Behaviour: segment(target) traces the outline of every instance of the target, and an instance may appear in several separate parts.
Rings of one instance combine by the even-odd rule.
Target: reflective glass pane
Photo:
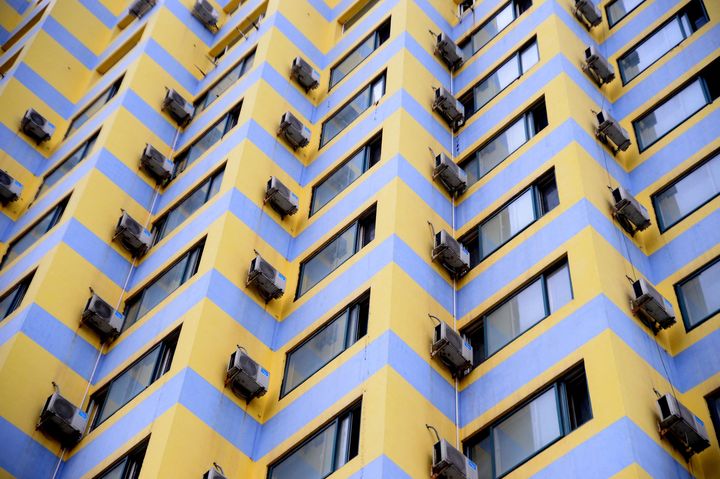
[[[663,227],[667,228],[686,216],[706,202],[720,194],[720,155],[713,158],[655,197],[656,209]]]
[[[273,467],[270,475],[270,479],[323,479],[333,471],[333,455],[335,443],[336,431],[336,424],[333,424],[326,429],[318,434],[299,449],[294,452],[280,463]]]
[[[331,74],[330,86],[332,87],[346,76],[351,71],[373,52],[375,48],[375,35],[371,35],[334,68],[332,69]]]
[[[539,53],[537,43],[533,41],[533,44],[522,50],[521,55],[521,59],[522,71],[523,73],[529,70],[533,66],[538,63],[539,59]]]
[[[225,124],[227,120],[227,115],[226,115],[206,132],[202,136],[202,137],[191,146],[187,152],[186,159],[187,166],[189,165],[209,149],[217,142],[221,139],[225,131]]]
[[[349,103],[340,110],[331,118],[323,124],[323,134],[322,143],[324,144],[328,142],[343,130],[359,116],[369,107],[371,99],[371,88],[369,87],[364,90]]]
[[[37,194],[38,197],[43,191],[48,189],[60,180],[67,173],[75,167],[81,160],[85,158],[95,142],[96,136],[93,137],[83,144],[57,167],[56,169],[46,176]]]
[[[15,302],[15,299],[17,292],[15,287],[13,290],[2,299],[0,301],[0,320],[6,317],[13,311],[13,307]]]
[[[345,340],[348,323],[349,310],[346,310],[343,314],[289,355],[283,393],[290,391],[321,368],[345,349]]]
[[[471,50],[469,53],[468,57],[479,50],[493,38],[503,29],[513,21],[515,17],[512,1],[504,8],[491,20],[475,33],[473,34],[471,42]]]
[[[141,317],[148,311],[154,307],[179,287],[182,283],[183,273],[188,261],[188,257],[185,257],[163,274],[145,290],[140,307],[138,312],[137,317]]]
[[[120,81],[118,81],[102,93],[102,94],[86,107],[87,108],[73,119],[66,135],[67,136],[72,132],[76,130],[99,111],[115,94],[119,85]]]
[[[686,321],[689,326],[693,326],[720,311],[720,260],[703,271],[698,275],[687,281],[680,286],[680,291],[682,298],[686,315]]]
[[[570,301],[573,297],[568,265],[566,262],[563,266],[549,273],[546,277],[548,302],[550,313],[555,311]]]
[[[11,261],[31,247],[36,242],[59,220],[58,208],[61,212],[64,208],[64,204],[55,207],[50,211],[37,223],[33,226],[20,237],[12,242],[3,260],[4,263]]]
[[[708,103],[703,88],[701,79],[697,79],[647,115],[635,123],[638,134],[638,140],[641,150],[656,141]]]
[[[606,10],[608,18],[608,22],[610,26],[612,26],[625,16],[633,9],[638,5],[642,3],[645,0],[617,0],[609,5]]]
[[[520,231],[535,220],[535,215],[533,197],[533,191],[529,190],[506,207],[480,226],[481,249],[483,257],[485,257],[505,243]]]
[[[490,76],[474,88],[475,102],[475,110],[477,111],[511,83],[520,75],[518,56],[514,56]]]
[[[561,436],[560,424],[558,414],[558,407],[555,389],[550,389],[516,412],[493,429],[496,474],[501,475],[508,471],[536,452]]]
[[[486,430],[476,443],[469,447],[467,453],[469,458],[476,463],[478,470],[478,479],[495,479],[493,473],[492,465],[493,451],[492,443],[490,434]]]
[[[325,247],[311,259],[302,265],[301,284],[299,294],[302,294],[308,290],[337,268],[355,253],[355,249],[357,226],[357,222],[349,228]]]
[[[130,369],[122,374],[111,383],[103,406],[97,421],[98,424],[106,419],[112,414],[126,404],[151,384],[153,380],[153,374],[160,352],[161,348],[158,346]]]
[[[365,148],[354,156],[345,164],[316,187],[314,191],[312,210],[313,213],[329,202],[333,198],[341,192],[354,181],[364,172],[365,160]]]
[[[528,140],[525,127],[525,118],[523,117],[481,149],[477,154],[479,165],[479,177],[483,176],[500,163]]]
[[[204,184],[171,210],[167,215],[162,230],[155,241],[157,242],[161,239],[166,236],[196,211],[205,204],[211,182],[207,181]]]
[[[675,18],[669,23],[653,34],[645,41],[636,47],[634,51],[623,57],[618,61],[621,72],[626,83],[636,76],[682,41],[686,37],[683,33],[679,19]]]
[[[127,457],[111,469],[100,476],[96,479],[124,479],[125,468],[126,468],[128,461]]]
[[[485,319],[485,325],[488,356],[494,353],[542,319],[546,316],[542,284],[542,280],[537,280],[489,314]]]

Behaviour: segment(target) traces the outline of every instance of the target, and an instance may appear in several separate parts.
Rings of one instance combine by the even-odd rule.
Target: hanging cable
[[[455,408],[455,415],[454,419],[456,432],[455,436],[455,445],[456,449],[460,449],[460,437],[459,414],[459,379],[456,374],[454,378]],[[457,283],[456,276],[453,274],[453,303],[452,307],[453,325],[453,330],[457,333]],[[452,212],[451,217],[453,236],[456,236],[456,217],[455,204],[456,194],[454,191],[451,198],[452,204]],[[451,159],[454,164],[455,161],[455,129],[451,128]],[[454,71],[451,67],[450,72],[450,92],[454,97]]]

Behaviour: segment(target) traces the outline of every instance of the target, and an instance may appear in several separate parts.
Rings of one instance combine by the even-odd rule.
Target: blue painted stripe
[[[0,467],[17,479],[29,479],[41,477],[51,477],[59,457],[47,449],[34,439],[0,416],[0,441],[3,445],[0,449]]]
[[[636,41],[640,41],[642,37],[638,36],[643,32],[651,29],[658,24],[658,20],[664,17],[671,10],[676,10],[680,3],[675,0],[655,0],[649,3],[640,11],[618,28],[614,30],[604,43],[602,52],[605,52],[605,56],[609,57],[619,53],[626,48],[630,48]]]
[[[4,26],[0,25],[0,43],[3,43],[7,41],[7,40],[10,36],[10,32],[3,27]]]
[[[22,15],[29,8],[30,4],[27,0],[5,0],[5,2],[19,14]]]
[[[69,31],[61,24],[51,16],[47,16],[42,29],[46,32],[62,46],[66,49],[88,69],[93,69],[97,61],[97,56]]]
[[[198,84],[198,79],[196,75],[199,71],[195,74],[184,67],[184,65],[173,56],[158,43],[154,39],[150,38],[144,46],[144,52],[149,56],[169,74],[175,80],[184,88],[189,92],[193,92]]]
[[[100,21],[108,28],[114,28],[120,18],[117,17],[98,0],[79,0],[82,5],[88,10]]]
[[[51,108],[60,116],[65,119],[69,118],[74,110],[74,105],[60,92],[42,77],[35,72],[28,66],[26,62],[22,62],[16,68],[14,74],[15,79],[25,85],[32,85],[31,93],[36,96]]]

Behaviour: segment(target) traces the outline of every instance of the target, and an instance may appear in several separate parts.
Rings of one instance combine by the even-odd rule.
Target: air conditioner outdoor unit
[[[129,9],[129,13],[134,16],[140,18],[145,15],[148,11],[154,7],[156,3],[156,0],[137,0],[132,3]]]
[[[11,176],[4,170],[0,170],[0,203],[4,204],[15,201],[19,198],[23,188],[22,184]]]
[[[59,441],[63,446],[68,447],[77,443],[82,437],[87,425],[87,414],[83,411],[64,398],[56,391],[47,400],[40,416],[37,428]]]
[[[173,89],[168,89],[165,97],[162,103],[162,110],[169,114],[179,126],[183,126],[191,120],[194,113],[194,108],[192,104],[186,100],[177,92]]]
[[[298,197],[283,184],[274,176],[268,180],[265,198],[265,202],[269,202],[272,207],[282,216],[295,214],[298,210]]]
[[[442,230],[436,233],[432,255],[432,261],[438,261],[455,277],[459,277],[465,274],[469,270],[470,258],[469,253],[465,247],[451,236],[447,231]]]
[[[585,25],[588,29],[599,25],[603,19],[600,10],[595,5],[592,0],[575,0],[574,14],[578,20]]]
[[[228,479],[224,474],[224,472],[221,467],[217,464],[213,462],[213,467],[209,470],[203,475],[203,479]]]
[[[647,229],[652,224],[647,210],[631,195],[623,187],[617,187],[612,192],[614,204],[613,209],[613,213],[620,223],[630,234]]]
[[[118,239],[123,247],[131,253],[133,257],[141,256],[146,253],[151,246],[152,242],[152,234],[139,223],[131,217],[124,211],[117,224],[115,232],[114,239]]]
[[[163,183],[169,180],[172,176],[174,171],[175,165],[170,159],[166,157],[150,144],[147,144],[140,159],[142,168],[149,173],[156,181]]]
[[[434,51],[436,55],[442,59],[451,70],[454,70],[460,67],[464,61],[464,57],[462,51],[452,40],[449,36],[444,33],[440,33],[437,37]]]
[[[319,86],[320,74],[316,71],[302,58],[299,56],[293,60],[291,67],[291,77],[296,81],[307,91],[317,88]]]
[[[280,298],[284,293],[286,281],[285,277],[259,255],[257,255],[251,262],[248,274],[247,285],[255,288],[263,298],[267,301],[274,299]]]
[[[709,447],[710,443],[708,434],[703,422],[682,404],[672,394],[667,394],[657,399],[657,403],[660,417],[659,427],[661,436],[668,439],[677,447],[681,448],[681,452],[688,458],[692,455],[700,452]]]
[[[618,149],[623,151],[627,150],[631,143],[628,133],[620,126],[618,122],[611,117],[604,109],[596,114],[598,125],[596,132],[596,135],[603,141],[610,140]]]
[[[436,356],[450,369],[454,376],[462,376],[472,368],[473,350],[468,340],[455,331],[445,323],[442,322],[435,327],[431,354],[432,358]]]
[[[115,310],[112,306],[93,292],[87,303],[82,315],[82,323],[95,331],[104,340],[117,337],[121,332],[124,320],[123,314]]]
[[[236,351],[232,353],[228,364],[225,384],[230,387],[234,394],[249,401],[255,398],[263,396],[267,391],[269,384],[269,372],[263,368],[249,356],[243,348],[238,347]]]
[[[456,99],[451,94],[447,89],[441,86],[435,90],[435,95],[432,109],[440,113],[446,121],[452,128],[456,128],[462,125],[464,121],[464,106]]]
[[[648,282],[643,279],[639,279],[633,283],[633,291],[634,297],[631,302],[632,310],[643,322],[655,332],[671,327],[675,322],[675,315],[672,305],[653,288]]]
[[[283,136],[293,149],[301,148],[307,146],[310,140],[311,134],[309,128],[305,127],[291,112],[286,112],[282,116],[278,132],[278,135],[282,134]]]
[[[46,119],[42,115],[32,108],[29,108],[24,115],[21,122],[21,129],[26,134],[37,141],[37,143],[41,143],[50,139],[56,128]]]
[[[477,465],[443,439],[436,443],[433,448],[432,478],[436,479],[478,479],[478,474]]]
[[[591,76],[596,83],[600,86],[605,83],[611,82],[615,77],[615,73],[613,68],[606,59],[599,54],[593,46],[588,46],[585,51],[585,62],[582,69]]]
[[[197,0],[192,10],[192,15],[200,21],[206,29],[212,31],[216,28],[219,17],[217,10],[213,7],[211,3],[206,0]]]
[[[448,191],[452,195],[458,194],[464,192],[467,187],[467,173],[449,157],[442,152],[435,157],[435,167],[433,173],[433,179],[438,179]]]

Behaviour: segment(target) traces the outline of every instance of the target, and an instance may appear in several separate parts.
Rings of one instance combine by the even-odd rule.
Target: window
[[[701,0],[692,0],[668,21],[642,41],[620,57],[618,63],[623,84],[626,84],[675,47],[706,23],[709,21]]]
[[[465,108],[465,119],[469,118],[502,91],[516,80],[539,61],[539,53],[536,39],[525,45],[500,66],[484,79],[471,88],[472,89],[459,99]]]
[[[192,277],[197,272],[204,245],[204,240],[184,254],[168,268],[125,302],[125,319],[123,330],[127,329],[146,313],[161,302]]]
[[[556,207],[559,203],[559,199],[554,172],[545,175],[485,220],[478,226],[462,237],[460,241],[468,250],[470,254],[470,264],[473,268],[485,258],[505,244],[538,219]]]
[[[336,65],[330,70],[330,82],[329,89],[338,83],[377,49],[390,37],[390,19],[388,19],[370,35],[366,38]]]
[[[0,297],[0,321],[4,320],[18,308],[22,302],[34,275],[34,271],[23,279]]]
[[[609,27],[612,27],[631,12],[645,0],[615,0],[606,5],[606,11]]]
[[[342,413],[309,437],[274,464],[269,466],[267,479],[324,479],[358,455],[361,411],[361,401],[348,410]]]
[[[233,37],[229,40],[227,44],[214,58],[214,62],[217,64],[221,58],[237,44],[242,40],[246,38],[252,33],[253,29],[259,30],[259,25],[266,13],[267,3],[266,3],[261,7],[261,11],[252,16],[248,19],[244,20],[241,24],[234,28]]]
[[[204,132],[182,152],[176,157],[175,162],[176,166],[175,171],[175,176],[182,172],[192,163],[218,142],[237,124],[242,104],[242,101],[234,107],[219,119],[209,128]]]
[[[73,132],[79,128],[93,116],[116,95],[121,85],[124,76],[121,76],[94,100],[72,119],[65,136],[66,138]]]
[[[357,152],[339,166],[336,170],[313,187],[310,214],[311,216],[340,193],[357,179],[366,171],[380,160],[382,137],[382,133],[372,139]]]
[[[226,73],[194,102],[196,115],[205,109],[226,91],[252,67],[255,54],[254,48],[251,52],[242,59]]]
[[[563,260],[542,273],[535,279],[475,321],[462,333],[468,336],[473,347],[474,356],[473,361],[475,367],[481,363],[545,318],[569,302],[573,297],[571,281],[567,260]]]
[[[188,195],[178,203],[172,207],[154,223],[153,228],[154,236],[153,245],[158,243],[191,215],[216,195],[220,188],[224,172],[224,165],[221,170],[215,173],[205,180]]]
[[[381,99],[385,92],[385,71],[379,77],[374,80],[345,105],[336,112],[327,120],[322,125],[321,139],[320,146],[322,147],[336,136],[372,105],[377,103]]]
[[[550,386],[486,429],[478,433],[465,444],[465,454],[478,465],[478,479],[492,479],[501,477],[518,467],[552,444],[593,418],[584,365],[579,365]]]
[[[0,265],[1,267],[7,264],[27,250],[32,246],[54,226],[59,222],[70,197],[66,197],[46,213],[36,222],[24,232],[11,241]]]
[[[56,167],[46,174],[40,187],[36,195],[36,198],[45,191],[55,184],[61,179],[86,157],[87,157],[95,142],[100,131],[97,131],[86,140]]]
[[[375,229],[376,209],[374,205],[372,208],[337,235],[327,244],[300,265],[300,278],[296,298],[301,296],[336,269],[375,238]]]
[[[286,395],[331,361],[338,356],[366,334],[369,309],[369,294],[365,294],[346,308],[299,345],[288,352],[286,362],[284,379],[281,390],[281,398]]]
[[[459,3],[458,7],[460,16],[461,15],[462,15],[466,12],[473,9],[475,4],[475,0],[463,0]]]
[[[687,173],[653,196],[653,203],[658,219],[659,228],[662,233],[713,199],[720,195],[720,152],[716,152],[712,157],[702,162]]]
[[[139,476],[149,440],[149,438],[144,440],[103,472],[94,479],[138,479]]]
[[[92,396],[88,411],[92,416],[92,423],[91,430],[97,427],[104,421],[156,381],[170,369],[180,332],[176,330],[131,365]]]
[[[675,286],[682,315],[688,331],[720,312],[720,258],[717,258]]]
[[[706,398],[711,417],[717,438],[720,440],[720,390],[716,390],[716,391],[712,393]]]
[[[32,28],[36,26],[41,19],[47,8],[47,5],[40,10],[34,14],[33,14],[32,18],[28,21],[11,36],[4,42],[0,48],[3,52],[7,51],[27,34]]]
[[[464,160],[460,166],[465,170],[468,176],[468,185],[472,185],[503,161],[548,125],[545,101],[543,99],[527,112],[507,126],[493,138]]]
[[[720,96],[720,59],[716,59],[697,76],[679,90],[664,100],[658,105],[638,119],[632,122],[641,152],[649,147],[704,107],[712,102]]]
[[[532,6],[532,0],[513,0],[506,4],[489,19],[485,22],[458,45],[462,49],[465,59],[467,60],[495,37],[515,19]]]
[[[367,0],[365,4],[353,14],[346,20],[342,24],[342,28],[343,34],[349,29],[355,24],[377,4],[379,3],[379,0]]]

